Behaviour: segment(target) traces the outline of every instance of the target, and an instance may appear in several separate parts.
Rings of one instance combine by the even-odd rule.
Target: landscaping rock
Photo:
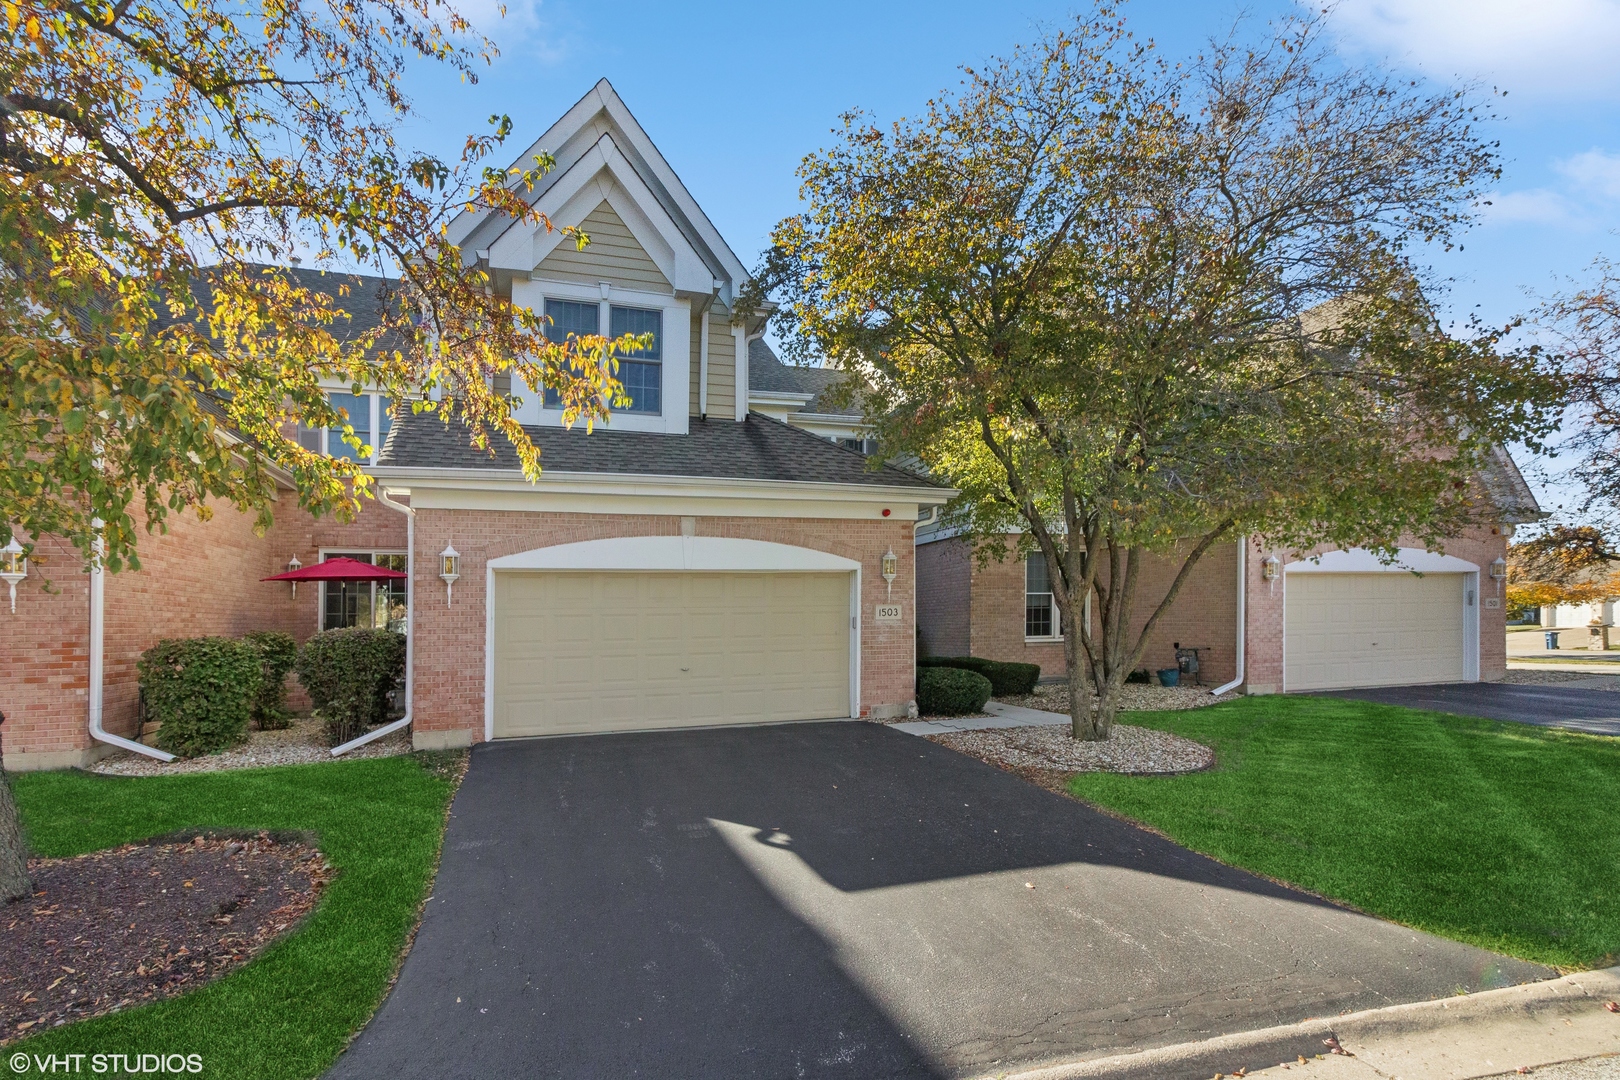
[[[371,758],[410,753],[413,749],[409,727],[350,751],[341,758],[333,758],[325,738],[321,720],[301,717],[294,720],[287,729],[251,732],[246,743],[233,749],[192,759],[166,763],[130,752],[121,751],[91,766],[90,771],[109,775],[148,776]]]
[[[1131,774],[1168,774],[1200,771],[1214,765],[1215,753],[1207,746],[1167,732],[1116,723],[1110,739],[1093,743],[1073,739],[1066,727],[1048,725],[959,732],[927,737],[932,741],[998,766],[1013,769],[1042,769],[1069,772],[1104,771]]]

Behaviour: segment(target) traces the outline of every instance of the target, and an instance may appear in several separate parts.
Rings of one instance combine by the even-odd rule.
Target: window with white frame
[[[1026,585],[1025,638],[1054,638],[1059,636],[1057,630],[1058,625],[1047,564],[1043,555],[1036,552],[1026,559]]]
[[[370,450],[369,462],[374,464],[391,426],[392,399],[386,395],[375,393],[357,394],[333,391],[328,393],[329,403],[344,416],[356,435]],[[354,460],[355,449],[345,441],[343,427],[318,428],[299,426],[298,443],[306,449],[344,460]]]
[[[406,631],[409,599],[408,582],[405,578],[379,581],[330,581],[321,583],[321,630],[329,630],[356,627],[387,629],[402,633]],[[407,554],[396,552],[346,552],[323,552],[322,560],[343,557],[404,572],[407,568]]]
[[[658,310],[548,298],[545,302],[545,315],[549,321],[546,331],[549,340],[562,344],[572,338],[600,334],[601,308],[608,308],[609,337],[617,338],[627,334],[652,335],[650,347],[622,354],[618,366],[618,377],[632,403],[623,412],[657,415],[662,413],[662,312]],[[543,395],[546,408],[561,408],[561,395],[549,387]]]

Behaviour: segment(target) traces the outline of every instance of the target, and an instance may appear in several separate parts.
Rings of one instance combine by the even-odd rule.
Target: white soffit
[[[1440,573],[1475,572],[1480,569],[1478,565],[1453,556],[1412,548],[1398,548],[1397,559],[1392,563],[1383,562],[1373,552],[1362,548],[1332,551],[1310,559],[1288,563],[1285,568],[1286,573],[1366,573],[1389,572]]]
[[[861,569],[857,561],[817,550],[769,542],[737,538],[670,536],[645,536],[609,538],[550,546],[490,560],[487,565],[492,570],[792,572],[848,572]]]

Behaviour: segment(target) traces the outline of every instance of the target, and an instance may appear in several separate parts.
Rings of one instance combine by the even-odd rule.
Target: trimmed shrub
[[[929,666],[918,669],[917,686],[917,701],[919,714],[926,716],[955,716],[980,712],[993,693],[990,680],[976,673],[959,667]]]
[[[138,664],[139,680],[148,717],[162,723],[155,740],[157,747],[182,757],[193,757],[225,749],[243,742],[263,678],[263,665],[259,649],[249,643],[222,637],[207,637],[188,639],[166,639],[144,652]]]
[[[998,661],[980,657],[931,657],[919,659],[917,663],[919,667],[952,667],[976,672],[990,681],[993,695],[998,696],[1029,694],[1033,692],[1040,675],[1040,665],[1023,663]]]
[[[385,629],[351,628],[322,632],[309,639],[299,652],[295,671],[324,723],[328,740],[335,746],[354,738],[387,719],[388,696],[405,669],[405,636]]]
[[[253,703],[252,718],[259,730],[281,730],[290,726],[291,718],[285,707],[286,691],[285,678],[297,663],[298,645],[290,634],[276,631],[259,631],[246,634],[242,640],[259,651],[262,669],[262,680],[259,692]]]

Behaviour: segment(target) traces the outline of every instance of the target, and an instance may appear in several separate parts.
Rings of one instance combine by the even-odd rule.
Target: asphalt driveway
[[[454,806],[433,898],[393,993],[329,1076],[373,1080],[476,1077],[950,1077],[1002,1071],[1010,1066],[1156,1045],[1549,976],[1551,971],[1352,913],[1193,854],[1161,838],[926,741],[868,723],[838,723],[553,739],[478,746]]]
[[[1551,684],[1466,683],[1365,689],[1329,692],[1325,695],[1491,719],[1517,722],[1546,727],[1555,727],[1603,735],[1620,736],[1620,693],[1610,690],[1585,689]]]

